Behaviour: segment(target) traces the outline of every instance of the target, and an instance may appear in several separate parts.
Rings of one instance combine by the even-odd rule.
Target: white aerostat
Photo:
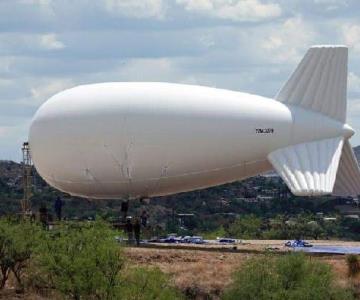
[[[310,49],[288,81],[274,99],[238,92],[199,86],[152,82],[121,82],[103,83],[79,86],[56,94],[40,107],[31,124],[29,140],[33,161],[38,172],[48,183],[58,189],[71,194],[91,198],[148,197],[164,195],[204,188],[243,179],[273,169],[277,171],[295,195],[309,196],[330,194],[343,195],[360,195],[360,175],[359,168],[348,140],[355,132],[346,124],[347,52],[346,46],[315,46]]]

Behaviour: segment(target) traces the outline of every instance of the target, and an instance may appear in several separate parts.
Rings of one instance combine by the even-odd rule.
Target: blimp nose
[[[347,124],[344,124],[343,127],[343,136],[348,139],[349,138],[354,135],[355,132],[352,127]]]

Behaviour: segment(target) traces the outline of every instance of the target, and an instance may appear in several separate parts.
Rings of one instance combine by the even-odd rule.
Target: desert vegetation
[[[259,300],[264,299],[294,299],[298,300],[307,299],[328,299],[339,300],[354,299],[354,296],[350,288],[345,288],[337,286],[334,280],[333,274],[329,265],[319,261],[310,259],[299,253],[293,253],[284,256],[272,257],[266,256],[258,257],[248,261],[237,271],[233,275],[233,282],[226,290],[223,298],[228,300],[235,299],[255,299]]]
[[[317,257],[293,253],[288,254],[278,253],[255,254],[230,252],[214,252],[173,249],[126,248],[128,259],[139,266],[157,266],[165,273],[171,275],[177,288],[181,290],[186,299],[329,299],[359,299],[359,279],[358,275],[349,279],[349,268],[347,264],[348,256],[338,256],[330,255]]]
[[[201,235],[208,238],[229,237],[244,239],[293,239],[297,237],[305,239],[323,239],[360,240],[360,223],[359,219],[347,218],[338,209],[342,207],[357,214],[359,210],[356,203],[345,198],[327,197],[328,196],[311,198],[293,196],[279,177],[256,176],[243,181],[191,192],[152,198],[150,203],[131,202],[128,215],[133,216],[140,216],[144,210],[148,213],[149,237],[164,235],[168,233],[176,233],[180,235]],[[112,200],[90,201],[65,194],[50,187],[39,177],[34,168],[33,173],[36,183],[33,187],[33,196],[31,200],[32,212],[37,213],[40,207],[47,207],[50,219],[54,219],[54,202],[59,196],[64,202],[63,217],[69,220],[93,220],[96,215],[110,221],[117,222],[122,214],[121,209],[122,200]],[[20,211],[20,200],[23,196],[21,176],[22,169],[21,164],[7,161],[0,161],[0,216],[14,214]],[[184,218],[179,223],[179,214],[189,214]],[[333,219],[327,222],[324,217]]]
[[[181,294],[174,288],[168,275],[164,274],[157,267],[135,267],[128,264],[123,250],[114,239],[116,233],[104,222],[100,220],[89,223],[73,223],[61,224],[51,231],[45,230],[38,224],[27,221],[4,219],[0,223],[0,247],[1,289],[15,287],[17,293],[34,293],[42,296],[46,299],[174,299],[181,298]]]
[[[0,297],[11,299],[19,297],[27,299],[244,299],[335,299],[357,299],[359,268],[358,256],[350,256],[330,262],[323,259],[297,254],[260,254],[229,253],[183,250],[162,250],[127,247],[122,246],[114,239],[118,232],[114,230],[104,221],[99,219],[91,222],[60,222],[51,230],[47,230],[35,222],[3,217],[0,221],[0,265],[1,273]],[[337,273],[340,277],[334,277],[334,268]]]

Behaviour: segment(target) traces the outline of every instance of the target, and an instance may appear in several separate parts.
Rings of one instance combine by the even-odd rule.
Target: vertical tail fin
[[[279,101],[321,113],[342,122],[345,122],[346,114],[347,75],[347,67],[348,51],[346,46],[313,46],[308,51],[298,66],[284,86],[275,97]]]

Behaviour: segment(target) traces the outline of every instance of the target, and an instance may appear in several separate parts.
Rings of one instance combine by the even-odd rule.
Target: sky
[[[352,146],[360,145],[360,1],[354,0],[109,0],[0,0],[0,159],[20,161],[21,155],[20,147],[27,138],[31,118],[42,103],[57,92],[80,84],[113,81],[161,81],[203,85],[253,93],[272,98],[286,81],[309,47],[315,44],[345,44],[349,47],[348,104],[348,121],[358,133],[352,139]]]

